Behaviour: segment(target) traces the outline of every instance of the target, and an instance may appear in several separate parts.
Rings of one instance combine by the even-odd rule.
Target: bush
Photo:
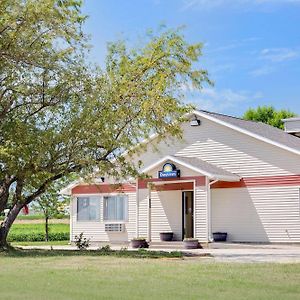
[[[81,232],[78,237],[76,234],[75,239],[75,244],[79,250],[86,250],[90,245],[90,239],[83,237],[83,232]]]
[[[45,224],[13,224],[8,236],[8,242],[26,242],[45,241]],[[69,240],[69,224],[49,224],[49,241],[56,241]]]
[[[9,234],[8,239],[9,242],[30,242],[41,241],[45,241],[45,233],[39,232],[15,233],[13,233],[13,232]],[[50,232],[49,235],[49,241],[58,241],[69,240],[69,233],[67,232]]]

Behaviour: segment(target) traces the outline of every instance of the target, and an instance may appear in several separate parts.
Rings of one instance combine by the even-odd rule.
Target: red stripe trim
[[[185,182],[183,183],[169,183],[161,185],[157,185],[153,186],[152,190],[161,191],[167,191],[184,190],[192,190],[193,188],[193,183],[191,182]]]
[[[79,185],[73,188],[72,190],[72,194],[88,194],[109,193],[117,192],[121,193],[130,192],[134,192],[137,190],[136,189],[135,185],[129,184],[121,184],[123,185],[115,184],[117,185],[109,184],[92,184],[88,185]]]
[[[185,180],[195,180],[196,186],[204,186],[205,184],[205,176],[189,176],[189,177],[171,178],[157,178],[143,179],[145,180],[139,179],[138,182],[138,188],[141,189],[146,189],[148,184],[148,183],[155,182],[162,182],[171,183],[172,181]]]
[[[284,175],[282,176],[276,176],[254,177],[250,177],[242,178],[241,181],[237,182],[229,182],[219,181],[212,185],[212,188],[239,188],[244,187],[265,186],[273,186],[300,185],[300,175]]]

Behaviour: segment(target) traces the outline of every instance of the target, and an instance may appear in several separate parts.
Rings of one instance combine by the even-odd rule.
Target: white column
[[[148,185],[148,242],[151,242],[151,186]]]
[[[207,207],[207,239],[209,243],[211,240],[211,196],[210,185],[210,181],[208,177],[206,177],[206,189]]]

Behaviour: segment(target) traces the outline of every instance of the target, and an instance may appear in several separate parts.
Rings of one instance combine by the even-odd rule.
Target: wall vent
[[[286,132],[295,136],[300,137],[300,117],[296,117],[294,118],[290,118],[281,120],[284,122],[285,133]]]
[[[105,232],[124,232],[125,226],[124,224],[114,223],[110,224],[105,224]]]

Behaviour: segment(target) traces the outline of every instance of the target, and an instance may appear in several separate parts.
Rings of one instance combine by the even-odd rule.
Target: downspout
[[[136,238],[140,237],[139,236],[139,181],[137,178],[136,183]]]
[[[212,217],[211,200],[211,186],[215,183],[219,181],[220,180],[212,180],[214,181],[208,182],[207,189],[208,207],[207,206],[208,223],[208,240],[209,242],[213,242],[214,241],[212,235]],[[207,178],[209,181],[208,177]]]

